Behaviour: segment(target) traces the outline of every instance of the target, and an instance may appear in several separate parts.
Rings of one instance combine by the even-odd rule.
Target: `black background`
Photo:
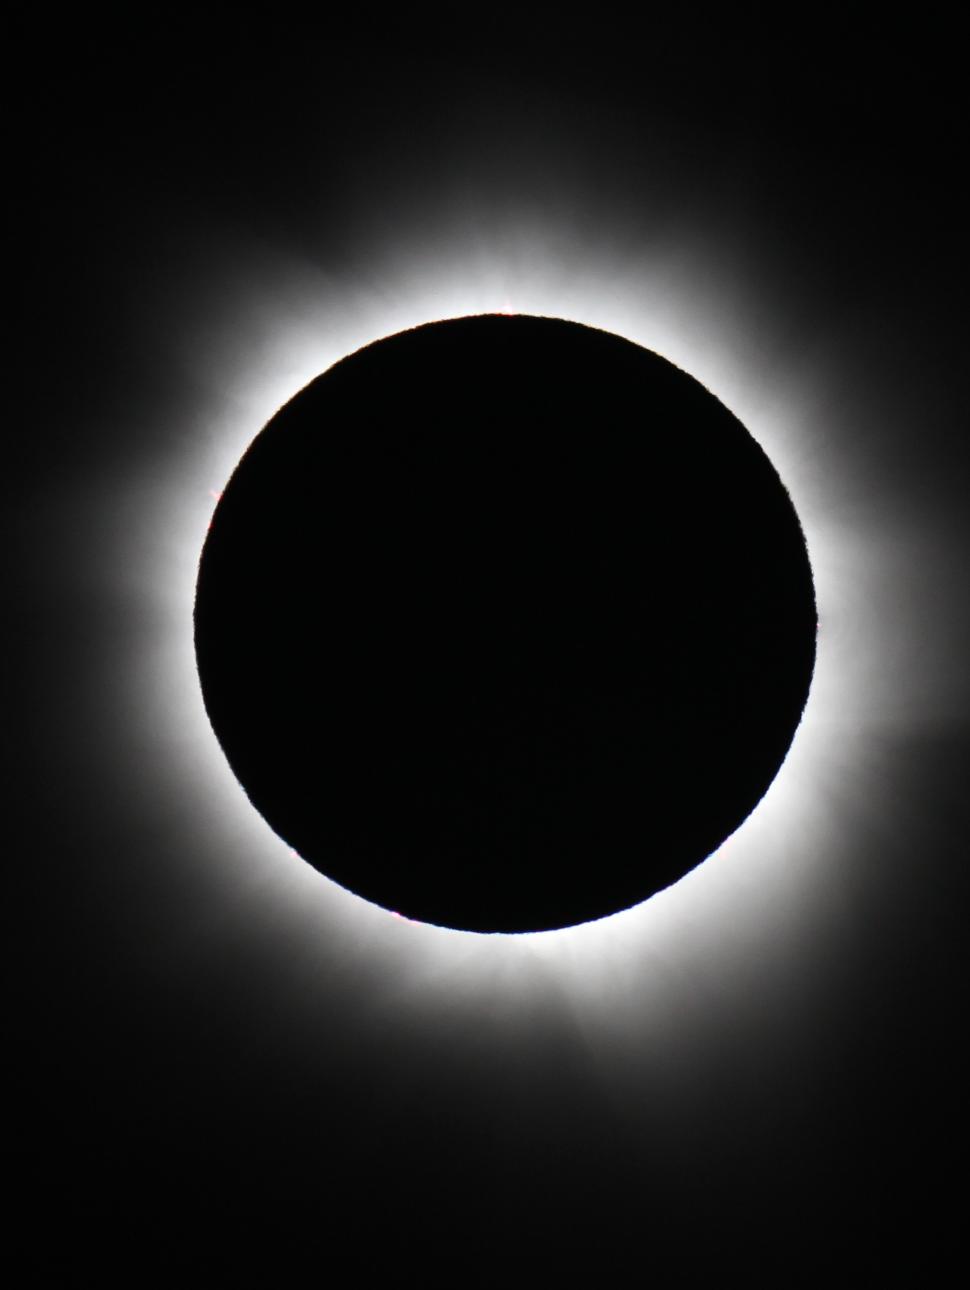
[[[122,1239],[132,1222],[228,1221],[236,1253],[255,1231],[281,1219],[330,1259],[387,1257],[412,1278],[439,1252],[457,1252],[453,1280],[476,1279],[491,1258],[525,1260],[493,1275],[552,1279],[584,1254],[612,1272],[633,1255],[638,1277],[740,1252],[755,1284],[794,1283],[808,1264],[886,1269],[904,1258],[932,1265],[957,1231],[963,1116],[958,1051],[964,1016],[968,705],[961,651],[966,638],[967,454],[963,401],[964,212],[958,200],[965,109],[951,31],[849,8],[786,18],[556,16],[501,20],[484,11],[445,22],[296,25],[282,15],[141,10],[137,19],[15,20],[7,73],[15,229],[6,257],[14,331],[3,473],[5,509],[14,526],[6,602],[7,870],[18,910],[14,965],[15,1187],[41,1272],[85,1230],[143,1254],[150,1246]],[[171,363],[172,344],[197,305],[207,246],[244,280],[247,245],[280,247],[336,282],[379,279],[368,249],[446,222],[440,211],[465,202],[483,225],[522,217],[555,231],[563,219],[595,245],[607,215],[648,243],[651,219],[727,234],[738,281],[753,280],[764,326],[843,355],[824,391],[833,431],[817,448],[846,534],[863,511],[900,540],[878,558],[900,571],[897,613],[881,626],[913,643],[896,678],[913,699],[873,742],[877,800],[859,804],[829,870],[828,913],[804,945],[779,944],[720,989],[713,973],[678,983],[677,1051],[640,1019],[635,973],[601,994],[616,1023],[610,1043],[589,1039],[550,977],[503,1029],[473,989],[413,1015],[386,984],[381,954],[345,944],[317,970],[286,901],[234,884],[233,857],[185,847],[208,827],[150,767],[163,756],[135,698],[119,719],[118,677],[153,627],[108,590],[100,569],[124,554],[125,533],[99,524],[102,498],[185,449],[185,410],[208,397]],[[135,545],[125,566],[136,587],[150,569]],[[769,1251],[789,1265],[781,1283],[766,1272]]]

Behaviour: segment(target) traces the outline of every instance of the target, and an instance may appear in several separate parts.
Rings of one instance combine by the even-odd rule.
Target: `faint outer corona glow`
[[[198,289],[194,322],[184,334],[177,360],[204,391],[196,421],[174,438],[171,458],[141,491],[139,598],[156,627],[133,665],[130,688],[153,733],[155,774],[179,803],[223,890],[273,892],[277,919],[290,919],[305,962],[327,972],[335,961],[369,961],[430,1019],[441,1004],[480,991],[514,1002],[553,989],[595,1025],[623,1024],[622,1005],[602,1007],[637,982],[639,1015],[668,1015],[697,962],[737,972],[784,941],[798,954],[830,897],[833,870],[866,809],[882,732],[932,719],[940,695],[907,696],[905,682],[918,630],[911,617],[892,635],[879,629],[889,574],[883,541],[888,513],[855,514],[851,525],[831,502],[831,479],[864,468],[830,428],[828,391],[838,358],[763,352],[761,337],[772,301],[725,279],[715,247],[700,243],[657,247],[649,259],[636,247],[555,255],[540,236],[524,232],[489,249],[460,238],[445,252],[416,244],[376,268],[382,282],[338,282],[257,246],[236,250],[237,297],[217,304],[218,291]],[[814,575],[820,625],[813,688],[788,757],[759,807],[716,853],[674,886],[632,910],[562,931],[511,936],[473,934],[408,922],[345,892],[304,864],[265,824],[236,783],[205,715],[195,664],[191,613],[199,558],[216,499],[242,453],[282,403],[341,357],[371,342],[424,322],[488,312],[518,312],[564,318],[616,333],[667,358],[710,389],[743,423],[774,464],[802,521]]]

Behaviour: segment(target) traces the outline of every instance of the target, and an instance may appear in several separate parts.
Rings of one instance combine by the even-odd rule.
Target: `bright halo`
[[[306,976],[349,972],[425,1023],[470,995],[513,1010],[553,993],[589,1028],[623,1027],[635,993],[638,1016],[660,1022],[683,1007],[698,963],[728,978],[753,974],[757,963],[802,960],[827,906],[838,899],[836,869],[867,815],[888,809],[886,786],[876,772],[884,737],[931,720],[945,702],[945,666],[914,685],[911,662],[927,644],[926,616],[911,611],[892,634],[881,630],[901,576],[915,586],[922,547],[889,505],[847,508],[847,496],[864,497],[865,459],[852,449],[834,404],[840,369],[852,356],[818,340],[817,323],[802,318],[802,336],[777,327],[770,291],[728,280],[717,245],[696,237],[642,249],[619,235],[607,253],[524,231],[489,242],[456,234],[444,250],[413,239],[391,260],[377,253],[374,279],[335,281],[310,266],[252,245],[236,245],[206,280],[187,289],[177,361],[198,392],[195,406],[171,438],[171,455],[124,492],[129,565],[105,557],[141,625],[115,721],[120,728],[136,712],[152,743],[141,770],[180,811],[184,868],[204,867],[231,920],[233,901],[258,897],[289,936]],[[717,852],[673,887],[608,919],[559,931],[520,935],[483,935],[406,922],[343,890],[304,864],[255,812],[230,770],[205,714],[195,664],[191,618],[197,568],[215,498],[249,443],[284,402],[341,357],[373,341],[426,322],[493,311],[555,316],[613,332],[666,357],[711,390],[761,444],[787,487],[805,531],[819,609],[818,653],[812,691],[788,757],[758,808]]]

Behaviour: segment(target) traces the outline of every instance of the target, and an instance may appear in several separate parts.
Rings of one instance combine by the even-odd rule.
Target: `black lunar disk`
[[[817,610],[804,538],[790,499],[770,462],[739,421],[706,388],[664,359],[619,337],[565,321],[532,317],[481,316],[431,324],[382,340],[338,362],[281,408],[248,449],[219,501],[200,564],[194,622],[199,673],[210,720],[236,776],[256,809],[308,863],[353,892],[414,919],[478,932],[542,930],[584,922],[639,903],[694,868],[748,817],[779,770],[804,709],[814,663]]]

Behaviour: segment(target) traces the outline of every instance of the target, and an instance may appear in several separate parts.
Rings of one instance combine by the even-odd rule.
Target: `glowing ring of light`
[[[857,514],[851,526],[827,504],[827,479],[835,467],[818,445],[832,445],[818,393],[834,360],[818,359],[812,371],[777,358],[757,364],[743,324],[744,302],[725,294],[717,271],[698,250],[692,262],[670,257],[632,272],[622,258],[588,257],[584,276],[571,278],[537,243],[520,257],[497,257],[491,266],[456,255],[433,276],[398,275],[380,298],[364,291],[308,302],[306,282],[284,303],[270,303],[289,266],[252,259],[267,278],[245,310],[207,324],[227,348],[205,350],[204,379],[220,388],[216,415],[203,415],[168,479],[154,480],[140,547],[148,573],[140,588],[163,627],[137,655],[123,703],[138,703],[153,734],[153,774],[183,806],[195,836],[206,837],[214,881],[240,893],[272,890],[303,937],[305,959],[324,964],[333,953],[378,964],[388,980],[424,982],[419,1007],[427,1018],[443,1003],[478,989],[511,1003],[555,984],[591,1012],[625,981],[640,980],[638,1006],[664,1010],[691,955],[739,969],[757,946],[804,939],[824,904],[829,857],[851,834],[856,816],[843,787],[849,774],[859,795],[868,791],[870,760],[881,730],[907,719],[887,699],[908,670],[905,649],[878,631],[881,521],[866,528]],[[198,560],[214,498],[249,442],[284,400],[343,355],[371,341],[425,322],[477,313],[518,311],[556,316],[615,332],[669,359],[706,385],[738,416],[774,463],[802,520],[816,583],[820,629],[813,689],[788,758],[759,808],[707,863],[645,904],[595,923],[548,933],[503,938],[407,924],[332,885],[287,851],[241,795],[207,721],[195,672],[191,613]],[[647,1000],[638,970],[645,957],[655,966]]]

